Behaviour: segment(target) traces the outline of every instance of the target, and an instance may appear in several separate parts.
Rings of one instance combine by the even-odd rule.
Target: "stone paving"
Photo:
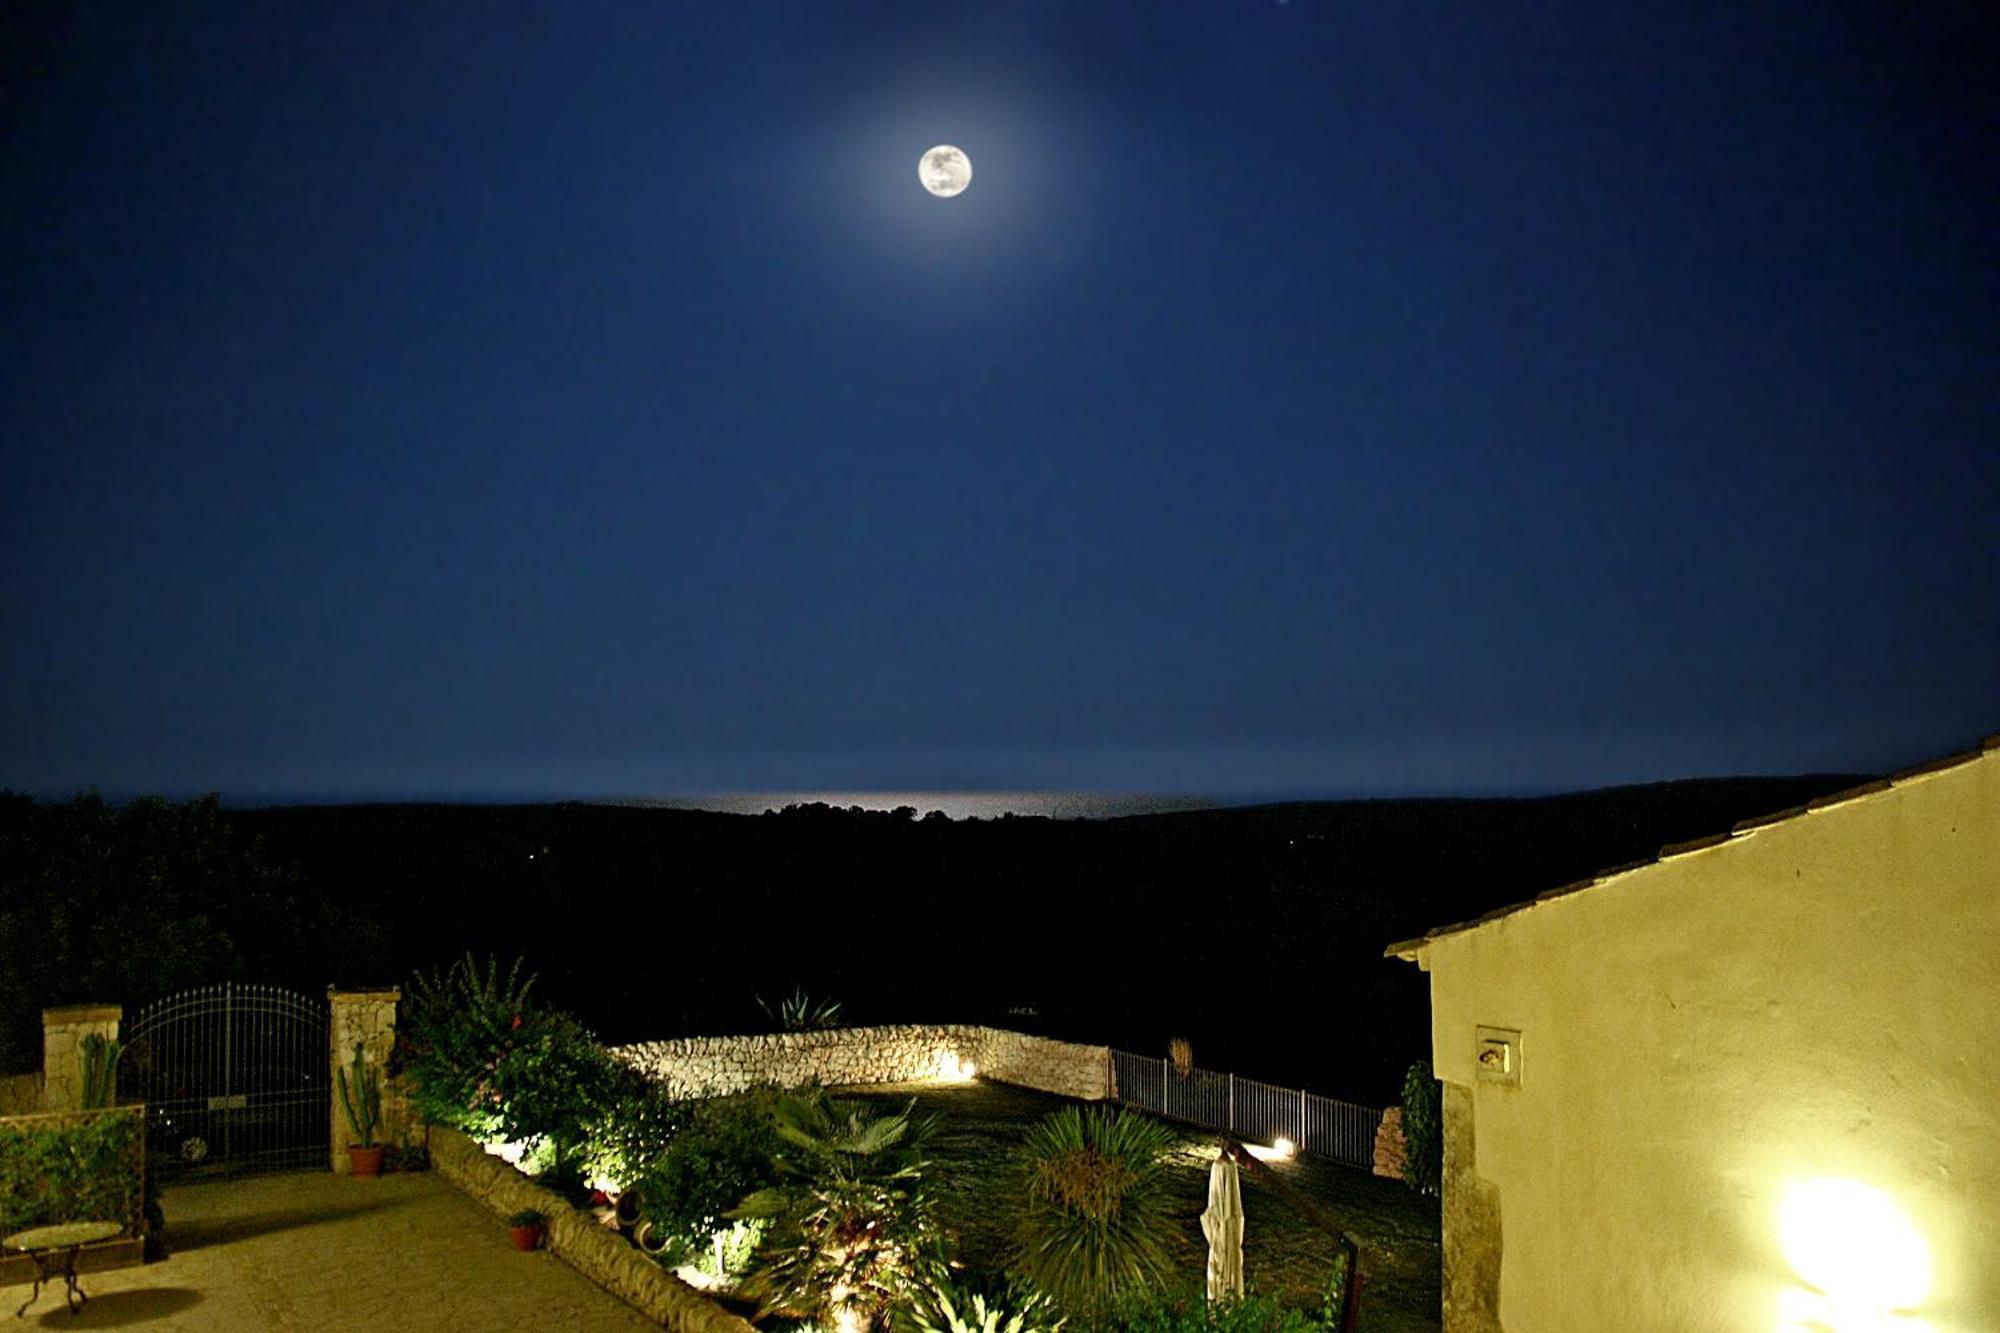
[[[216,1330],[440,1330],[573,1330],[594,1333],[658,1327],[547,1252],[517,1253],[502,1222],[431,1171],[357,1180],[323,1171],[253,1176],[169,1187],[164,1193],[169,1257],[140,1267],[86,1274],[79,1280],[90,1300],[75,1317],[64,1309],[60,1281],[16,1322],[12,1311],[30,1294],[27,1286],[0,1287],[0,1327],[65,1329],[140,1328],[168,1333]]]

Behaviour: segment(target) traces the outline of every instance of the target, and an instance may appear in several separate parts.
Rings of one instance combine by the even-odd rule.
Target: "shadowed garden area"
[[[931,1146],[945,1224],[957,1234],[960,1260],[973,1270],[1000,1271],[1005,1247],[1004,1220],[994,1204],[1008,1190],[1011,1158],[1030,1125],[1071,1102],[1038,1092],[987,1082],[965,1085],[928,1084],[840,1090],[840,1097],[898,1111],[914,1097],[918,1114],[937,1113],[942,1120]],[[1268,1165],[1362,1244],[1364,1284],[1359,1328],[1365,1333],[1434,1333],[1439,1327],[1440,1255],[1437,1205],[1395,1182],[1316,1158],[1303,1157]],[[1242,1183],[1245,1214],[1245,1268],[1247,1289],[1308,1312],[1318,1312],[1336,1263],[1337,1244],[1290,1201],[1246,1171]],[[1177,1271],[1186,1273],[1191,1294],[1200,1292],[1207,1248],[1199,1224],[1217,1139],[1204,1131],[1176,1127],[1181,1141],[1171,1158],[1180,1224],[1173,1257]]]

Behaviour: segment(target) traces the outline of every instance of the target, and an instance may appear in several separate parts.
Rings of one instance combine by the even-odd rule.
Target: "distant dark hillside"
[[[528,954],[549,992],[615,1040],[758,1027],[755,994],[776,998],[798,986],[843,1000],[851,1021],[991,1021],[1156,1053],[1173,1034],[1191,1037],[1200,1063],[1377,1103],[1392,1100],[1402,1067],[1427,1049],[1426,984],[1416,968],[1380,957],[1385,944],[1482,911],[1864,780],[1846,775],[1687,781],[1536,799],[1350,801],[1165,813],[1091,822],[1020,818],[955,821],[815,806],[759,816],[592,805],[315,807],[233,811],[232,819],[261,838],[270,860],[295,863],[310,894],[335,897],[372,926],[317,959],[347,982],[387,980],[466,950]]]

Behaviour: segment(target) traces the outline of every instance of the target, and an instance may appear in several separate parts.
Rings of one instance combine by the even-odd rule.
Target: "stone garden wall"
[[[1085,1100],[1103,1099],[1109,1091],[1109,1053],[1106,1047],[1076,1044],[985,1027],[962,1025],[902,1025],[749,1036],[676,1039],[616,1047],[613,1052],[682,1096],[719,1096],[763,1082],[792,1087],[815,1083],[831,1086],[900,1083],[959,1077],[975,1072],[979,1077]]]

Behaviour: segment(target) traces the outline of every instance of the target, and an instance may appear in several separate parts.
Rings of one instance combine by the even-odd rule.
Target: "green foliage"
[[[548,1219],[546,1214],[537,1209],[529,1208],[514,1212],[506,1218],[506,1224],[511,1227],[538,1227],[546,1225]]]
[[[702,1101],[691,1106],[685,1125],[649,1162],[638,1180],[642,1216],[659,1233],[699,1247],[730,1224],[726,1214],[749,1195],[775,1181],[772,1155],[776,1146],[771,1107],[776,1094],[766,1087]]]
[[[744,1289],[768,1312],[783,1311],[846,1327],[877,1328],[891,1309],[921,1295],[920,1283],[941,1270],[945,1241],[927,1180],[926,1146],[936,1127],[935,1117],[913,1118],[914,1102],[898,1113],[875,1116],[865,1104],[834,1101],[818,1091],[778,1096],[772,1106],[778,1183],[746,1198],[732,1215],[771,1223]]]
[[[958,1291],[943,1283],[936,1283],[910,1306],[908,1320],[915,1333],[1059,1333],[1067,1322],[1045,1297],[1033,1291],[1019,1292],[989,1301],[984,1293]]]
[[[1115,1303],[1105,1318],[1093,1327],[1103,1333],[1315,1333],[1338,1327],[1280,1304],[1275,1298],[1255,1296],[1209,1304],[1201,1292],[1135,1296]]]
[[[94,794],[52,804],[0,792],[0,968],[8,1003],[0,1007],[0,1070],[34,1069],[41,1055],[40,1009],[54,1005],[115,1000],[132,1012],[144,1002],[180,989],[282,967],[297,975],[322,976],[327,911],[299,893],[296,872],[270,863],[257,840],[241,837],[213,795],[184,803],[145,798],[115,807]]]
[[[535,975],[523,975],[525,960],[517,958],[503,977],[494,958],[481,965],[470,953],[444,971],[414,975],[404,991],[399,1024],[399,1059],[410,1080],[412,1106],[428,1121],[461,1129],[477,1139],[489,1139],[500,1124],[500,1103],[494,1079],[502,1059],[516,1043],[519,1030],[527,1019]]]
[[[1441,1194],[1442,1158],[1442,1085],[1433,1075],[1429,1061],[1412,1064],[1404,1078],[1402,1127],[1405,1141],[1405,1184],[1420,1194],[1434,1198]]]
[[[621,1188],[636,1186],[644,1179],[691,1121],[692,1110],[688,1103],[671,1098],[664,1089],[629,1067],[621,1065],[615,1073],[611,1106],[595,1125],[585,1127],[587,1136],[583,1151],[585,1170],[589,1177],[607,1179]]]
[[[0,1235],[37,1226],[81,1220],[118,1221],[136,1234],[146,1212],[143,1116],[130,1107],[71,1115],[30,1116],[0,1121]]]
[[[1173,1187],[1164,1158],[1177,1141],[1174,1132],[1162,1123],[1128,1111],[1068,1107],[1032,1126],[1015,1156],[1015,1212],[1008,1270],[1048,1295],[1064,1311],[1088,1319],[1100,1316],[1112,1303],[1164,1288],[1173,1274],[1168,1250],[1176,1233]]]
[[[117,1039],[108,1039],[97,1033],[89,1033],[82,1040],[82,1056],[84,1080],[81,1096],[83,1109],[99,1109],[111,1107],[116,1101],[116,1074],[124,1049]]]
[[[551,1154],[550,1172],[559,1188],[579,1183],[584,1163],[579,1149],[598,1136],[625,1088],[624,1068],[579,1021],[565,1012],[552,1010],[527,1014],[493,1069],[490,1085],[497,1104],[497,1131],[508,1141],[546,1144]]]
[[[832,1029],[840,1026],[842,1005],[831,998],[816,1001],[810,998],[802,986],[774,1006],[759,995],[756,999],[761,1011],[784,1032],[795,1032]]]
[[[366,1062],[363,1042],[357,1041],[354,1045],[350,1069],[336,1069],[340,1099],[348,1122],[358,1138],[362,1148],[374,1147],[374,1132],[381,1115],[380,1073]]]

